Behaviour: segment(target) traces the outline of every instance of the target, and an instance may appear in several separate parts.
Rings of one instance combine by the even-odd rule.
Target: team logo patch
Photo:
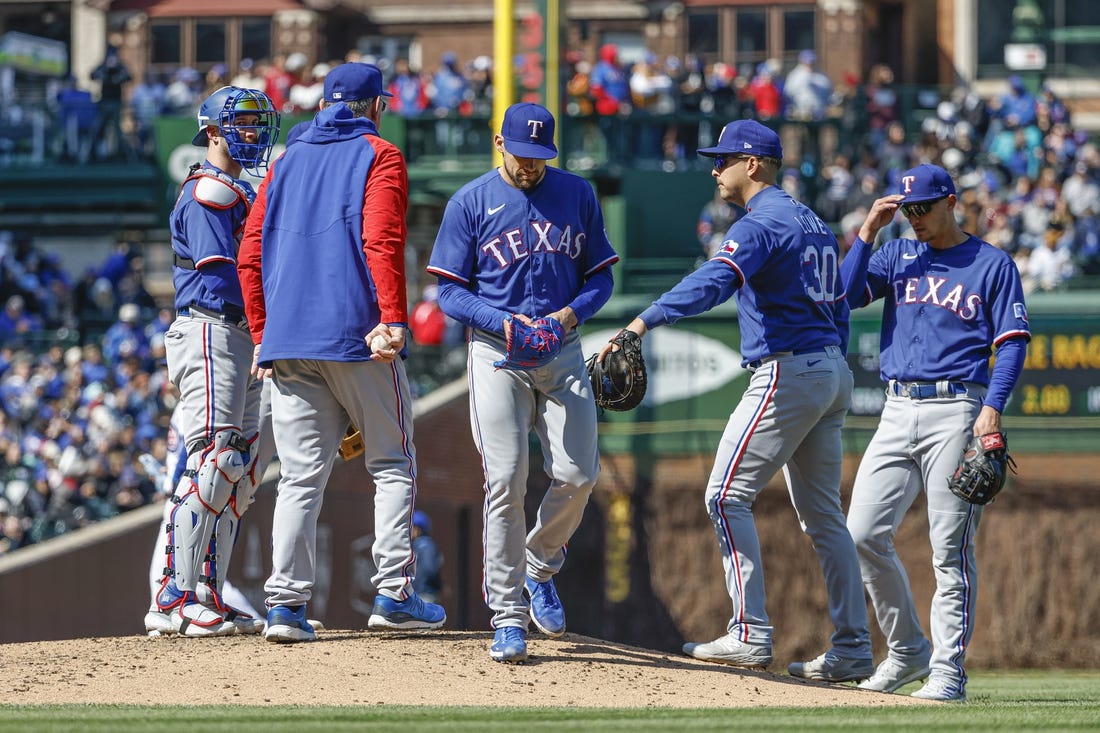
[[[1026,322],[1028,319],[1026,308],[1023,303],[1013,303],[1013,311],[1015,318],[1022,320]]]
[[[739,245],[740,244],[733,240],[725,240],[722,245],[718,252],[731,255],[738,249]]]

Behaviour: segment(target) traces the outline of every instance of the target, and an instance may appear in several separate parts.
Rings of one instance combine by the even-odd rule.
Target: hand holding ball
[[[383,351],[389,350],[391,348],[390,341],[386,336],[379,334],[374,337],[370,342],[370,346],[373,352],[377,353]]]

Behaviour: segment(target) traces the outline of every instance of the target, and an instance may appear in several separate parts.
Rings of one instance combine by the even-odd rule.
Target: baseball
[[[390,342],[388,338],[382,335],[377,335],[370,342],[371,349],[376,352],[390,349]]]

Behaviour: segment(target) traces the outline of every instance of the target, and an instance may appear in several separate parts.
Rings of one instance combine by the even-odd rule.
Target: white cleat
[[[905,664],[888,657],[880,663],[871,677],[857,685],[859,689],[888,693],[892,693],[909,683],[927,678],[930,672],[927,662],[910,665]]]

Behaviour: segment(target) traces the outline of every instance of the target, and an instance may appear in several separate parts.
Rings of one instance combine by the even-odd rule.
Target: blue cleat
[[[306,618],[306,608],[304,604],[299,606],[291,607],[283,605],[274,606],[268,611],[265,635],[266,640],[278,643],[291,643],[307,641],[313,641],[317,638],[314,629]]]
[[[369,629],[426,630],[439,629],[446,621],[446,613],[441,605],[426,602],[413,592],[405,601],[397,601],[381,594],[377,595],[368,624]]]
[[[525,587],[530,598],[530,616],[535,626],[543,633],[550,637],[555,638],[562,636],[565,632],[566,626],[565,614],[552,579],[540,583],[528,577],[525,581]]]
[[[513,626],[501,627],[495,631],[493,643],[490,648],[490,657],[495,661],[510,663],[521,663],[527,660],[526,630]]]

